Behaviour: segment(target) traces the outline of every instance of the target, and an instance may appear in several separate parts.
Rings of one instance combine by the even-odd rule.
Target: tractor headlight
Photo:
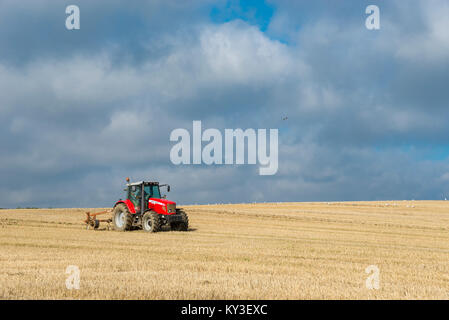
[[[176,213],[176,205],[174,204],[168,204],[167,207],[167,213]]]

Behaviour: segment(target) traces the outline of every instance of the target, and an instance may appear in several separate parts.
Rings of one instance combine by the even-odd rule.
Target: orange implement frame
[[[83,221],[86,225],[86,229],[90,229],[91,226],[94,229],[98,229],[100,225],[100,222],[106,222],[108,231],[111,227],[112,218],[106,219],[97,219],[97,216],[103,214],[112,213],[112,211],[110,210],[106,210],[108,211],[104,211],[95,213],[86,212],[86,220]]]

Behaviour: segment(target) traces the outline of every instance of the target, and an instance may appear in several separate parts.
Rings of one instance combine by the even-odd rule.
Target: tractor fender
[[[114,204],[114,209],[118,204],[122,203],[126,205],[130,213],[134,214],[136,213],[134,205],[129,199],[125,199],[127,200],[121,200],[117,201],[115,205]]]

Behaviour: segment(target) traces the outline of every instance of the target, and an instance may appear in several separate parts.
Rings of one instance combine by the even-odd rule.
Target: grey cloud
[[[95,30],[92,35],[81,33],[68,42],[67,30],[59,31],[40,43],[28,42],[30,26],[52,29],[56,21],[52,18],[47,26],[42,26],[45,17],[61,11],[42,2],[27,9],[36,16],[22,26],[11,21],[13,28],[0,33],[0,41],[12,45],[0,52],[0,147],[5,150],[0,158],[0,206],[110,206],[122,193],[124,177],[153,179],[172,184],[173,192],[168,196],[183,203],[322,200],[370,200],[400,198],[435,198],[449,189],[448,167],[443,159],[422,159],[423,149],[444,145],[448,134],[447,93],[446,86],[448,61],[445,57],[444,18],[423,2],[401,15],[401,1],[388,6],[380,33],[375,35],[364,29],[363,19],[347,5],[340,7],[325,1],[333,10],[320,11],[322,7],[312,4],[307,15],[303,13],[306,4],[277,3],[272,27],[266,34],[241,20],[212,25],[203,14],[207,3],[189,9],[177,3],[152,3],[127,7],[116,24],[127,27],[126,32],[106,28],[108,19],[118,18],[122,3],[114,0],[105,10],[105,15],[96,20],[83,14],[82,30]],[[258,176],[258,166],[173,166],[169,160],[169,134],[175,127],[191,130],[192,120],[202,120],[204,128],[280,128],[279,173],[270,177]],[[5,0],[3,16],[17,17],[20,8]],[[104,6],[85,2],[82,10],[98,13]],[[289,42],[278,41],[275,28],[288,31]],[[413,146],[415,151],[403,151],[402,146]],[[412,16],[423,29],[411,25]],[[388,20],[393,13],[398,14],[398,21]],[[408,36],[412,40],[405,44],[399,40]],[[26,53],[14,55],[20,49],[29,49]],[[301,12],[297,27],[295,12]],[[128,40],[125,32],[137,34]],[[422,47],[417,43],[423,38],[427,39]],[[22,37],[20,41],[7,40],[14,37]],[[423,63],[417,63],[418,55],[423,57]],[[126,23],[136,17],[135,25]]]
[[[178,31],[187,33],[197,25],[207,21],[207,11],[211,4],[209,0],[197,1],[193,4],[188,2],[151,0],[131,3],[118,0],[104,1],[97,1],[79,0],[75,1],[27,0],[19,2],[8,0],[1,0],[0,5],[0,42],[9,44],[0,46],[0,61],[18,66],[31,63],[40,58],[56,59],[76,53],[91,54],[105,49],[111,51],[115,63],[138,63],[150,56],[159,56],[164,54],[164,48],[160,48],[158,44],[162,35],[166,36]],[[66,14],[64,9],[69,5],[78,5],[81,13],[81,28],[75,32],[68,31],[65,27]]]

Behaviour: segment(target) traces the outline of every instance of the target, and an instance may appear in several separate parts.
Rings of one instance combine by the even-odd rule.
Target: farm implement
[[[111,227],[112,218],[104,219],[97,219],[97,216],[100,215],[108,213],[112,213],[112,211],[110,210],[106,210],[108,211],[104,211],[95,213],[86,212],[86,220],[83,221],[86,223],[86,229],[91,229],[89,228],[98,229],[100,225],[100,222],[106,222],[108,231]]]

